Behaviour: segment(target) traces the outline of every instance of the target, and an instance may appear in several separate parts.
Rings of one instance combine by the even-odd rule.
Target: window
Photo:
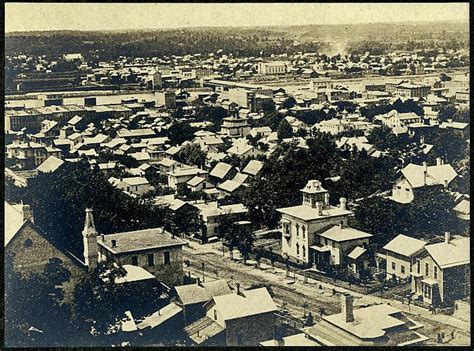
[[[417,260],[417,273],[420,274],[421,268],[421,261],[419,260]]]
[[[305,233],[306,229],[304,225],[302,227],[302,232],[303,240],[305,237]]]
[[[395,271],[396,270],[396,266],[395,262],[392,262],[392,270]]]
[[[302,253],[304,259],[306,256],[305,247],[303,244],[302,249]]]
[[[297,222],[296,227],[296,235],[298,238],[299,234],[299,225]]]
[[[300,244],[296,243],[296,254],[299,255],[299,245]]]
[[[428,277],[429,275],[429,266],[427,262],[425,265],[425,276]]]
[[[437,272],[438,274],[437,266],[434,266],[434,279],[437,279]]]
[[[148,254],[147,256],[148,266],[154,266],[154,254]]]
[[[170,252],[169,251],[165,251],[164,253],[163,251],[164,263],[166,265],[170,264],[171,260],[170,256]]]
[[[138,256],[132,256],[131,259],[131,264],[135,266],[138,266]]]
[[[401,273],[404,274],[405,274],[405,266],[401,265]]]
[[[217,320],[217,312],[215,308],[214,311],[214,320]]]

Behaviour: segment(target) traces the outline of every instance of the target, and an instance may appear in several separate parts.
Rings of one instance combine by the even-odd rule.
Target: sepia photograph
[[[380,346],[471,347],[470,144],[470,3],[71,3],[11,2],[4,4],[4,197],[4,348],[101,347],[376,347]]]

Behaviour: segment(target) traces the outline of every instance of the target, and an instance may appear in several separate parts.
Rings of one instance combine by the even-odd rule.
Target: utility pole
[[[202,262],[202,273],[203,279],[202,280],[204,283],[205,279],[205,271],[204,273],[205,264],[206,263]]]

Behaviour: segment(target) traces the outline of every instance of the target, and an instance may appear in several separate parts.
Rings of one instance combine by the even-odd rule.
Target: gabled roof
[[[179,286],[175,286],[176,293],[180,301],[183,305],[187,305],[206,302],[215,296],[226,295],[232,293],[232,291],[227,283],[225,279],[219,279],[214,281],[202,283],[203,284],[191,284]]]
[[[390,251],[401,255],[406,257],[410,257],[424,248],[427,242],[401,234],[399,235],[393,239],[382,248],[385,250]]]
[[[436,263],[442,268],[447,268],[462,265],[469,264],[470,260],[470,237],[463,237],[456,239],[452,239],[448,244],[443,241],[443,242],[427,245],[425,247],[426,250]]]
[[[49,156],[42,164],[37,167],[37,171],[44,173],[50,173],[54,172],[60,167],[64,164],[64,161],[54,156]]]
[[[447,164],[432,166],[427,166],[427,174],[425,179],[424,171],[424,167],[420,165],[409,164],[401,171],[403,175],[407,180],[413,188],[417,188],[422,187],[426,185],[444,185],[445,181],[449,183],[457,176],[457,172],[455,171],[451,165]]]
[[[275,312],[277,308],[266,288],[260,288],[243,291],[239,294],[234,293],[212,297],[215,304],[215,308],[222,316],[225,321],[249,316],[271,312]]]

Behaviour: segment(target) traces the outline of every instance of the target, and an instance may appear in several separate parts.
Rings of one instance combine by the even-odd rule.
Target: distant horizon
[[[297,24],[253,25],[249,26],[229,25],[217,25],[211,26],[205,25],[201,26],[179,27],[148,28],[134,28],[112,29],[94,29],[86,30],[64,29],[29,30],[5,32],[5,34],[28,33],[39,32],[43,33],[54,32],[117,32],[150,31],[158,31],[181,30],[203,29],[222,28],[222,29],[227,28],[246,29],[257,28],[294,27],[323,26],[333,26],[356,25],[373,25],[380,24],[384,25],[397,24],[414,24],[421,23],[419,24],[438,23],[448,23],[469,24],[469,20],[407,20],[400,20],[402,21],[379,22],[350,23],[318,24]]]
[[[6,3],[5,8],[5,34],[36,32],[74,31],[86,32],[109,31],[132,31],[177,30],[208,28],[254,28],[300,26],[365,25],[369,24],[424,23],[437,23],[442,22],[469,23],[469,3],[464,3],[287,3],[179,3],[175,4],[165,3],[47,3]]]

